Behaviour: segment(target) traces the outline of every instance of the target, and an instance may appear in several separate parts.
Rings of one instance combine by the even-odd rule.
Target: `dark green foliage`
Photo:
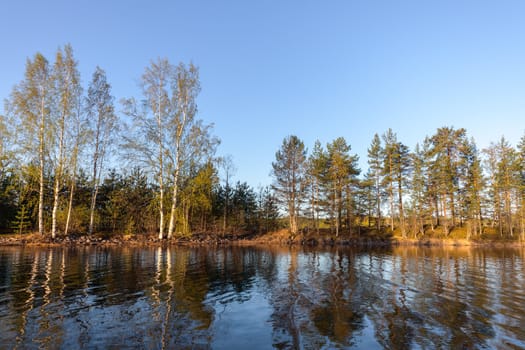
[[[4,174],[4,172],[0,172],[0,232],[1,232],[9,228],[11,222],[15,219],[16,215],[19,210],[20,205],[17,206],[18,197],[18,193],[16,189],[16,184],[14,176],[9,174]],[[25,215],[27,215],[27,208]]]
[[[441,127],[412,152],[390,128],[381,137],[376,133],[367,151],[369,171],[359,180],[358,156],[351,153],[351,146],[342,136],[323,146],[318,140],[309,156],[304,142],[294,135],[284,138],[272,164],[273,185],[256,191],[243,181],[231,182],[229,177],[234,168],[232,162],[218,162],[214,155],[219,141],[212,133],[212,127],[198,119],[196,99],[200,90],[198,68],[192,65],[172,65],[166,60],[159,60],[146,69],[141,86],[147,101],[145,110],[133,99],[126,100],[124,109],[137,125],[126,129],[116,114],[105,73],[98,67],[85,95],[70,45],[58,50],[54,65],[39,53],[27,61],[24,78],[13,89],[5,104],[5,114],[0,114],[0,232],[49,232],[80,234],[93,231],[109,234],[155,234],[162,238],[163,232],[188,235],[197,232],[224,234],[262,233],[278,229],[280,214],[285,214],[292,237],[311,229],[320,234],[325,223],[335,235],[367,231],[397,233],[404,237],[420,237],[439,228],[444,237],[459,229],[468,238],[481,238],[488,232],[497,233],[501,239],[525,239],[525,135],[515,148],[504,138],[479,152],[473,139],[469,139],[465,128]],[[110,144],[128,145],[127,156],[143,167],[120,168],[106,172],[104,162],[119,168],[125,163],[110,151]],[[227,171],[224,185],[219,183],[218,167]],[[116,134],[119,129],[130,131],[127,135]]]
[[[296,135],[291,135],[284,139],[280,148],[275,154],[276,160],[272,163],[273,188],[279,201],[288,214],[289,220],[289,229],[292,236],[295,236],[298,232],[298,217],[301,211],[301,205],[304,198],[304,189],[306,173],[306,158],[307,152],[304,143]]]
[[[216,222],[220,222],[226,205],[226,195],[229,191],[229,199],[226,211],[228,224],[225,233],[259,233],[268,232],[277,228],[277,220],[279,216],[278,210],[277,201],[274,195],[268,187],[264,188],[257,195],[256,191],[245,182],[237,182],[234,187],[228,188],[222,185],[217,185],[213,193],[213,213]]]

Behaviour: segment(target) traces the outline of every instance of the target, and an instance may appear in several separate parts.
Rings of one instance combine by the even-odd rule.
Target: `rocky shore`
[[[54,238],[37,234],[11,235],[0,235],[0,246],[111,246],[134,245],[267,245],[301,246],[318,247],[341,246],[374,247],[397,246],[401,245],[414,246],[466,246],[481,247],[485,246],[496,247],[525,247],[525,242],[517,241],[487,240],[445,239],[430,238],[412,239],[403,239],[399,237],[377,236],[370,237],[366,236],[356,237],[335,237],[331,236],[311,237],[301,235],[291,238],[287,233],[279,232],[275,232],[263,235],[238,235],[194,234],[189,237],[179,237],[171,239],[160,239],[153,235],[115,235],[111,236],[95,235],[78,235],[58,236]]]

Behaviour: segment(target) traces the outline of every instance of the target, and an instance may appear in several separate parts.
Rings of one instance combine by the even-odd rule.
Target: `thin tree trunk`
[[[74,171],[73,178],[71,183],[69,200],[68,207],[68,211],[65,228],[64,231],[64,235],[68,236],[68,233],[70,222],[72,210],[74,195],[75,183],[76,171]]]
[[[42,235],[44,234],[44,222],[43,218],[44,198],[44,170],[45,162],[44,139],[45,115],[44,113],[45,109],[44,102],[45,102],[43,97],[41,100],[41,109],[39,137],[39,160],[40,164],[39,181],[39,193],[38,216],[38,220],[39,234]]]
[[[378,233],[380,233],[381,229],[381,202],[380,195],[379,178],[377,174],[376,176],[376,190],[377,210],[377,220],[376,224]]]
[[[175,226],[175,213],[177,204],[178,186],[180,171],[180,165],[181,149],[180,149],[187,116],[186,113],[185,104],[183,104],[182,110],[182,119],[177,129],[175,143],[176,141],[175,167],[176,165],[173,182],[173,193],[172,204],[170,214],[168,233],[168,239],[171,239],[173,237],[173,233]]]
[[[99,157],[101,156],[100,137],[100,132],[101,116],[99,112],[97,123],[95,138],[95,151],[93,157],[93,171],[92,186],[93,186],[91,199],[90,206],[90,221],[88,230],[88,234],[92,235],[94,228],[94,216],[96,204],[96,199],[98,192],[99,182],[100,176],[98,162],[99,164]]]
[[[60,186],[59,182],[56,178],[55,180],[54,189],[53,203],[52,214],[52,229],[51,234],[52,238],[56,237],[57,218],[56,218],[58,206],[59,192],[59,186]],[[56,177],[58,177],[58,174],[55,174]]]
[[[55,172],[54,191],[54,196],[52,212],[52,238],[56,238],[57,226],[57,215],[59,200],[59,194],[62,177],[63,169],[63,164],[64,154],[63,156],[64,148],[64,124],[65,120],[63,118],[62,123],[61,132],[59,144],[59,155],[58,164],[57,168]]]
[[[404,216],[403,201],[402,196],[403,198],[402,189],[402,184],[400,179],[398,182],[398,188],[399,200],[398,198],[399,204],[399,209],[400,223],[402,235],[403,238],[406,238],[405,220]]]
[[[90,206],[90,220],[89,229],[88,231],[89,235],[92,235],[94,230],[94,218],[96,203],[96,199],[98,194],[99,186],[98,181],[96,181],[96,182],[93,189]]]
[[[168,233],[168,239],[172,239],[175,226],[175,213],[177,205],[178,187],[179,170],[178,157],[179,159],[178,154],[177,157],[177,161],[176,159],[177,167],[174,177],[173,191],[172,196],[173,196],[170,214]]]
[[[225,235],[227,226],[227,215],[229,204],[229,178],[228,171],[226,171],[226,177],[225,196],[225,200],[223,214],[223,235]]]
[[[163,240],[164,232],[164,190],[165,192],[164,186],[163,171],[164,173],[163,164],[163,152],[162,137],[163,136],[159,135],[159,189],[160,193],[159,204],[159,234],[158,238]],[[159,116],[159,130],[161,130],[161,122]]]
[[[77,170],[77,162],[78,152],[79,144],[78,146],[80,131],[77,136],[77,138],[73,152],[73,154],[71,160],[72,164],[73,172],[71,180],[70,194],[68,206],[68,211],[65,228],[64,233],[66,236],[68,233],[72,211],[72,210],[76,180]]]
[[[319,215],[319,204],[318,206],[319,200],[319,183],[318,185],[317,180],[316,178],[315,200],[315,211],[316,219],[315,217],[316,232],[318,236],[320,232]]]
[[[392,185],[390,182],[389,195],[390,209],[391,213],[390,218],[391,226],[391,230],[394,231],[394,202]]]

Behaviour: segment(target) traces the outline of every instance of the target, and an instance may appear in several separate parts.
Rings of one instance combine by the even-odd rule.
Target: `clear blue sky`
[[[504,135],[514,146],[525,131],[525,1],[443,0],[430,1],[376,0],[258,0],[125,1],[95,0],[62,1],[2,1],[0,8],[0,99],[7,98],[14,84],[23,78],[26,59],[39,51],[51,60],[58,47],[70,42],[79,61],[84,84],[88,83],[96,64],[106,70],[116,98],[140,96],[137,81],[152,58],[166,57],[173,63],[192,61],[200,67],[202,92],[198,100],[200,118],[215,125],[215,132],[222,140],[219,153],[232,155],[237,168],[235,178],[254,186],[270,183],[271,162],[284,137],[296,133],[311,149],[316,139],[326,143],[339,136],[345,137],[355,153],[360,154],[363,171],[366,166],[366,151],[375,132],[382,133],[390,127],[398,134],[398,139],[412,148],[441,126],[465,127],[481,149]]]

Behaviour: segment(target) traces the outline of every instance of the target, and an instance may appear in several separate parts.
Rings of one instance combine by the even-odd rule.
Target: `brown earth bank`
[[[481,236],[470,239],[466,239],[460,229],[445,236],[437,231],[426,233],[420,237],[404,238],[396,231],[377,233],[371,230],[351,234],[343,233],[336,235],[325,229],[318,233],[313,231],[306,231],[296,235],[292,235],[284,229],[279,231],[263,234],[235,234],[195,233],[188,236],[160,239],[156,235],[148,234],[124,235],[113,234],[109,235],[103,234],[58,236],[54,239],[47,235],[43,236],[37,233],[25,234],[0,234],[0,245],[62,246],[75,245],[111,245],[115,246],[124,245],[276,245],[331,246],[357,246],[364,247],[404,245],[411,246],[472,246],[509,247],[525,247],[525,241],[520,240],[518,236],[510,237],[505,237],[489,232]]]

